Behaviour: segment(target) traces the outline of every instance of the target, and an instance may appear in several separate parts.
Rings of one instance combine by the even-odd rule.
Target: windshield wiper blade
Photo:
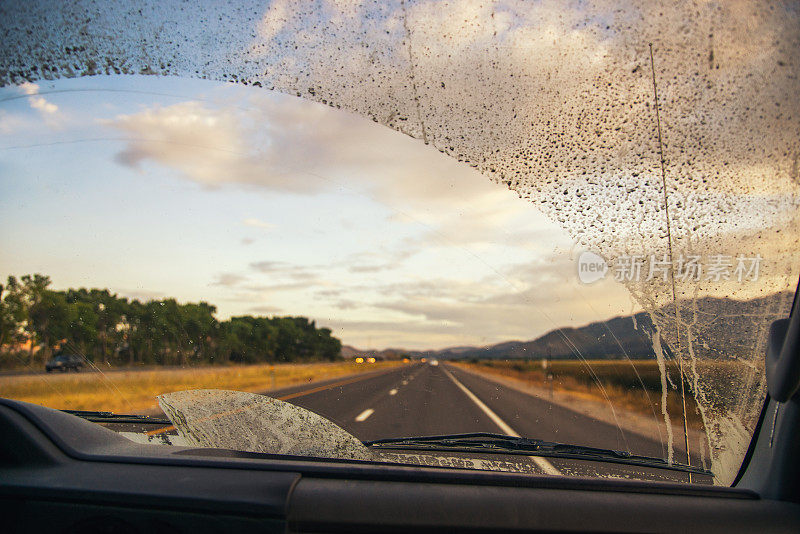
[[[618,463],[622,464],[680,471],[713,476],[712,472],[703,468],[674,462],[670,463],[661,458],[636,455],[626,451],[568,444],[492,433],[477,432],[471,433],[383,439],[363,442],[367,446],[380,449],[405,450],[420,450],[519,455],[549,457]]]
[[[102,411],[68,410],[61,410],[62,412],[82,418],[92,422],[127,423],[149,424],[168,425],[173,424],[168,419],[141,415],[120,414],[116,414],[112,412]]]

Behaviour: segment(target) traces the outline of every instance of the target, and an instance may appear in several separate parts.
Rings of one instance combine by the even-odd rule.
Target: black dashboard
[[[800,504],[764,498],[750,490],[641,481],[540,476],[343,461],[326,461],[219,450],[205,450],[134,443],[98,425],[58,411],[4,399],[0,403],[0,491],[3,522],[7,532],[143,533],[258,532],[434,532],[449,531],[488,532],[526,531],[531,532],[740,532],[796,532],[800,523]]]

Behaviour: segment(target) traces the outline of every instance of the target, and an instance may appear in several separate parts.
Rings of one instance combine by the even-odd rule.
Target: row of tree
[[[42,362],[59,352],[79,354],[91,361],[118,365],[133,364],[185,365],[229,361],[244,363],[334,360],[340,358],[341,343],[328,328],[317,328],[315,322],[303,317],[264,317],[242,316],[219,322],[215,317],[216,307],[205,302],[181,304],[174,299],[153,300],[142,302],[117,296],[106,289],[71,289],[60,291],[50,289],[51,281],[48,276],[35,274],[19,277],[9,276],[5,285],[0,285],[0,350],[7,355],[2,361],[11,363],[10,354],[27,364]]]

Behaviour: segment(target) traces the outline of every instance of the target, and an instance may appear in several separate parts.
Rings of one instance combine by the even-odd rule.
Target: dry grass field
[[[550,384],[546,379],[547,374],[552,375],[553,390],[589,400],[604,401],[604,394],[610,398],[616,407],[648,415],[661,412],[661,377],[656,360],[593,360],[585,363],[580,361],[550,361],[546,372],[539,361],[505,360],[486,360],[472,363],[461,362],[456,364],[487,373],[511,378],[544,388],[549,388]],[[681,420],[683,409],[679,387],[677,363],[667,362],[668,373],[675,388],[668,381],[667,410],[674,420]],[[693,399],[687,387],[686,391],[687,421],[691,428],[702,429],[702,422]],[[726,365],[723,363],[707,363],[706,365]]]
[[[88,371],[79,373],[0,376],[0,396],[20,400],[58,409],[89,410],[98,410],[122,413],[151,413],[157,409],[156,396],[163,393],[191,389],[223,389],[258,392],[352,374],[373,371],[402,364],[398,362],[380,362],[373,364],[356,364],[352,362],[286,364],[276,365],[263,364],[242,366],[213,366],[201,367],[118,371],[107,373]]]

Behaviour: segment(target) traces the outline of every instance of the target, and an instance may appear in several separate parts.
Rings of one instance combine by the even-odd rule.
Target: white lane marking
[[[454,376],[445,368],[441,368],[455,384],[460,389],[501,429],[501,431],[507,435],[515,437],[522,437],[516,432]],[[536,464],[540,468],[547,474],[552,475],[561,475],[560,471],[552,465],[549,461],[544,458],[536,456],[531,456],[531,458]]]
[[[397,389],[393,389],[389,391],[389,395],[395,395],[399,392],[398,391]]]
[[[355,419],[356,422],[362,422],[364,421],[374,413],[374,409],[367,409],[358,415]]]

